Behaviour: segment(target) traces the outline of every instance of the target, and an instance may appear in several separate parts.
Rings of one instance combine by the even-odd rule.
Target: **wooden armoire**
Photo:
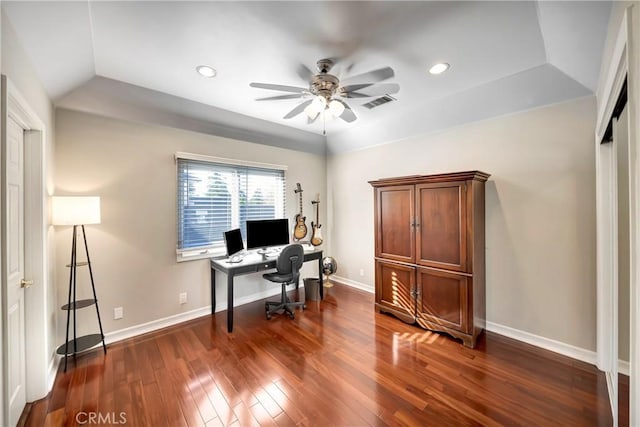
[[[478,336],[485,326],[485,182],[490,175],[479,171],[390,178],[368,182],[374,187],[375,261],[375,295],[376,307],[379,311],[389,313],[408,323],[416,323],[426,329],[443,332],[460,339],[469,347],[474,347]]]

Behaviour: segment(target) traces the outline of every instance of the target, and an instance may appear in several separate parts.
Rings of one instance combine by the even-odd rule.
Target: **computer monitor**
[[[257,248],[266,249],[267,247],[285,245],[289,244],[289,228],[288,219],[261,220],[250,220],[246,221],[247,242],[247,249],[253,249]]]
[[[224,236],[227,253],[228,258],[229,257],[243,250],[244,246],[240,229],[235,229],[224,232]]]

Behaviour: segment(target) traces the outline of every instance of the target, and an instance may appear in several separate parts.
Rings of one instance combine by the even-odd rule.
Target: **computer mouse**
[[[240,256],[236,255],[235,255],[230,258],[230,262],[235,263],[239,262],[243,259]]]

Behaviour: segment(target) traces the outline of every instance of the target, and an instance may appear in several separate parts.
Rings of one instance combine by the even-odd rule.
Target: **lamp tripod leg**
[[[68,294],[67,317],[66,327],[65,346],[65,360],[64,373],[67,369],[67,359],[69,351],[69,328],[70,324],[71,304],[71,299],[73,283],[73,267],[75,264],[76,233],[76,226],[74,226],[73,231],[71,253],[70,268],[69,287]]]
[[[90,277],[93,295],[95,303],[100,332],[102,340],[102,344],[104,355],[107,352],[101,320],[99,309],[97,296],[95,288],[94,281],[89,253],[84,225],[82,225],[83,238],[85,247],[85,251],[87,260]]]

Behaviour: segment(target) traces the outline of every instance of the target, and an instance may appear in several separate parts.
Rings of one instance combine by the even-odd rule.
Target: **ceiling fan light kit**
[[[340,117],[344,111],[345,109],[344,105],[338,101],[337,100],[333,100],[328,104],[328,109],[330,110],[334,117]]]
[[[385,67],[358,75],[349,77],[345,81],[353,81],[353,84],[341,85],[340,78],[328,72],[334,67],[334,61],[330,59],[322,59],[316,62],[318,73],[314,75],[303,63],[298,68],[298,75],[308,81],[308,88],[273,84],[252,82],[250,86],[255,88],[282,91],[291,94],[259,98],[258,101],[272,100],[299,99],[303,101],[285,115],[283,119],[290,119],[303,112],[308,116],[308,123],[313,123],[320,115],[324,122],[336,117],[350,123],[358,119],[351,107],[341,98],[370,98],[397,93],[400,85],[394,84],[376,84],[394,76],[393,68]],[[361,81],[369,81],[365,83],[356,83]],[[364,88],[365,92],[358,92]]]

